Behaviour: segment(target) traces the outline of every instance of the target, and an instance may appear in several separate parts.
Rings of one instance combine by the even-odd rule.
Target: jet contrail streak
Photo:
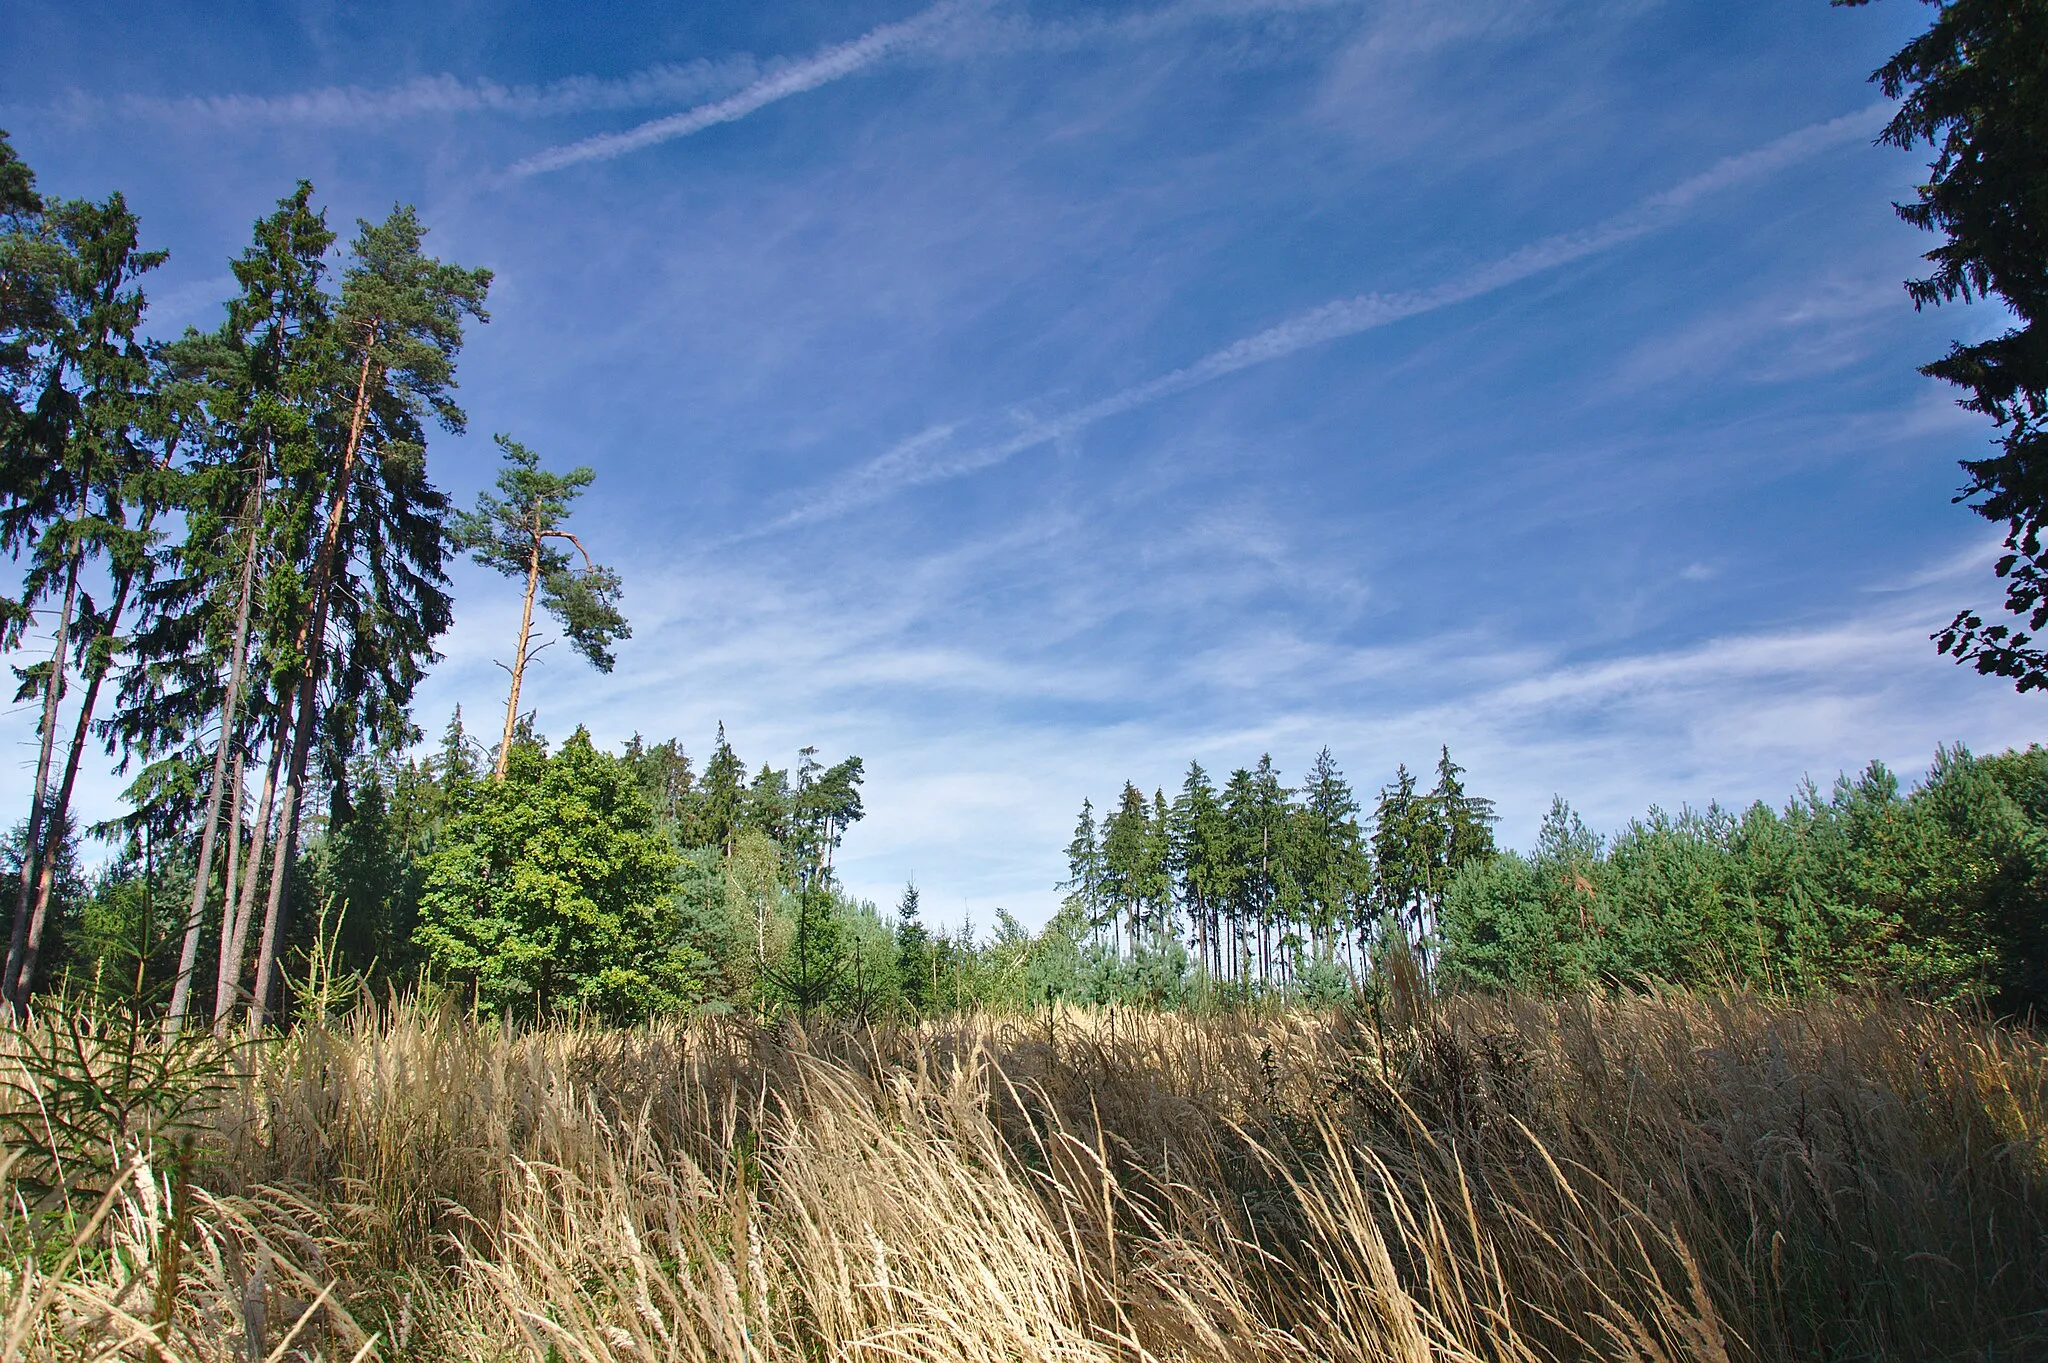
[[[741,119],[761,108],[856,73],[896,53],[920,44],[960,13],[963,6],[948,0],[899,23],[881,26],[856,39],[829,48],[758,81],[730,97],[638,125],[623,132],[604,134],[538,152],[515,163],[508,171],[515,176],[530,176],[586,162],[605,160]]]
[[[1057,416],[1034,422],[1010,437],[948,455],[934,452],[952,428],[938,428],[908,440],[853,472],[817,498],[766,525],[759,534],[825,519],[877,502],[898,491],[969,474],[1078,433],[1102,421],[1258,364],[1464,302],[1639,238],[1672,223],[1707,197],[1754,181],[1848,141],[1874,135],[1890,115],[1891,105],[1878,104],[1839,118],[1801,128],[1748,152],[1736,155],[1587,229],[1548,237],[1430,289],[1393,293],[1372,293],[1331,301],[1239,340],[1188,365]]]

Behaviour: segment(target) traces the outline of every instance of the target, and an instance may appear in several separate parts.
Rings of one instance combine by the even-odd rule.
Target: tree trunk
[[[271,754],[252,827],[249,857],[231,929],[225,930],[218,960],[214,1017],[215,1031],[224,1036],[227,1018],[232,1008],[241,979],[241,965],[245,952],[266,841],[269,837],[274,796],[284,751],[280,724],[273,724]]]
[[[191,901],[185,926],[178,967],[166,1023],[167,1034],[175,1035],[181,1028],[196,965],[206,900],[211,887],[212,863],[230,754],[236,745],[247,654],[247,647],[266,469],[259,460],[256,483],[245,500],[250,528],[242,569],[232,645],[229,679],[221,710],[221,731],[214,758]],[[231,879],[223,891],[223,923],[234,888]]]
[[[50,834],[61,834],[67,823],[69,807],[101,686],[111,663],[111,652],[92,666],[54,805],[46,818],[46,833],[37,882],[28,945],[38,955],[53,891],[57,848]],[[114,636],[133,582],[133,574],[123,574],[119,581],[107,622],[108,640]],[[24,999],[33,982],[33,954],[29,964],[23,967],[21,993]]]
[[[31,930],[32,903],[48,813],[47,790],[54,751],[56,721],[61,698],[71,619],[76,605],[81,555],[74,544],[66,574],[66,591],[56,632],[50,674],[46,679],[41,728],[41,739],[29,825],[24,843],[15,917],[8,959],[0,979],[0,996],[13,1003],[18,1015],[26,1016],[27,985],[32,983],[43,923],[39,919]],[[83,518],[85,507],[81,496],[78,517]]]
[[[229,789],[227,851],[222,884],[222,916],[216,948],[216,980],[219,976],[218,958],[225,954],[234,927],[237,892],[240,885],[240,859],[246,791],[245,753],[238,751],[235,755]]]
[[[509,668],[511,680],[502,738],[495,760],[493,775],[494,781],[502,781],[505,777],[518,714],[518,705],[532,624],[533,606],[537,588],[542,540],[539,521],[539,506],[536,502],[534,513],[533,535],[521,625],[515,659]]]
[[[347,442],[311,580],[310,614],[300,635],[300,652],[305,661],[296,690],[290,752],[285,769],[284,799],[279,812],[264,924],[249,1015],[250,1035],[261,1033],[268,1008],[281,929],[284,892],[295,856],[299,817],[304,796],[305,775],[318,704],[318,687],[325,664],[325,632],[334,573],[353,471],[359,454],[367,413],[369,382],[373,362],[372,337],[366,339]]]

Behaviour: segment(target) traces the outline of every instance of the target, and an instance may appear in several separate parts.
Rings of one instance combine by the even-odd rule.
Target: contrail
[[[1846,142],[1874,135],[1892,113],[1889,104],[1876,104],[1854,113],[1793,131],[1751,151],[1726,158],[1706,170],[1587,229],[1546,238],[1431,289],[1392,293],[1370,293],[1323,304],[1219,349],[1186,366],[1065,413],[1032,423],[1008,438],[946,455],[941,452],[952,427],[938,427],[912,438],[857,469],[810,502],[767,524],[761,534],[830,518],[875,503],[901,490],[959,477],[996,465],[1024,452],[1076,434],[1100,422],[1255,365],[1467,301],[1644,236],[1675,221],[1704,198],[1762,178]]]
[[[854,74],[894,54],[923,43],[968,7],[953,0],[946,0],[908,19],[875,29],[857,39],[825,49],[751,85],[732,96],[642,124],[622,132],[599,135],[538,152],[519,161],[508,169],[513,176],[530,176],[586,162],[607,160],[653,145],[691,135],[717,125],[738,120],[770,104]]]
[[[760,79],[760,66],[749,57],[653,66],[614,80],[577,75],[542,85],[507,85],[486,79],[463,80],[447,74],[421,77],[391,87],[329,87],[276,96],[222,95],[175,98],[133,97],[103,106],[154,117],[199,120],[230,127],[293,125],[327,128],[382,125],[425,117],[491,114],[513,117],[542,118],[595,110],[627,110],[694,99],[743,88]]]

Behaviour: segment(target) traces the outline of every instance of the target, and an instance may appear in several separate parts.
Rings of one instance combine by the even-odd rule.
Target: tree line
[[[1442,748],[1429,790],[1402,764],[1367,818],[1354,790],[1326,746],[1318,753],[1299,788],[1286,787],[1269,754],[1230,773],[1220,790],[1199,762],[1191,763],[1177,795],[1170,802],[1161,788],[1149,799],[1130,781],[1102,819],[1086,799],[1067,852],[1068,878],[1060,884],[1067,921],[1114,960],[1149,965],[1191,951],[1193,966],[1207,978],[1246,989],[1362,972],[1382,925],[1395,925],[1422,944],[1431,941],[1444,892],[1461,866],[1492,854],[1493,803],[1467,792],[1461,769]]]
[[[465,430],[455,374],[467,327],[486,321],[491,272],[435,259],[416,212],[402,205],[342,243],[304,181],[255,224],[250,243],[231,263],[236,288],[220,325],[162,342],[145,336],[146,278],[167,256],[141,246],[141,224],[118,192],[98,201],[49,196],[0,132],[0,547],[23,571],[18,591],[0,597],[0,651],[38,653],[18,668],[19,701],[35,705],[39,741],[28,812],[14,839],[15,900],[0,995],[17,1012],[47,980],[64,878],[73,873],[73,794],[86,750],[101,745],[130,777],[130,812],[102,828],[146,867],[145,898],[156,903],[160,863],[185,871],[166,1011],[175,1029],[205,996],[218,1026],[240,1005],[255,1029],[279,1006],[282,950],[291,935],[310,820],[339,828],[352,818],[362,757],[402,751],[418,740],[410,702],[453,615],[446,567],[460,553],[523,580],[525,604],[495,775],[505,777],[538,604],[593,666],[610,669],[612,644],[628,635],[617,574],[594,562],[564,520],[592,471],[549,472],[525,445],[500,434],[506,468],[472,513],[457,512],[428,474],[429,433]]]

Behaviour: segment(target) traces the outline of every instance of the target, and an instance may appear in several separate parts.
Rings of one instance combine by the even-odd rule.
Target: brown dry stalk
[[[294,1031],[242,1056],[242,1085],[201,1138],[184,1235],[174,1190],[140,1164],[68,1253],[36,1248],[18,1197],[0,1287],[12,1305],[12,1357],[59,1360],[150,1356],[215,1363],[248,1357],[320,1359],[1031,1363],[1147,1360],[1758,1363],[1836,1357],[1933,1361],[2047,1355],[2048,1069],[2039,1035],[1896,1000],[1665,997],[1565,1001],[1448,997],[1385,1029],[1339,1013],[1031,1017],[770,1033],[728,1018],[627,1030],[495,1028],[420,1002]],[[252,1342],[244,1313],[290,1335]]]

